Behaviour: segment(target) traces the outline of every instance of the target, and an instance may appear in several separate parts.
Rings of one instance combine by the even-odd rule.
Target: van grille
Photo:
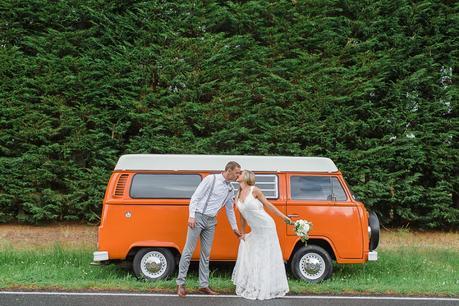
[[[122,174],[119,178],[116,187],[114,196],[123,196],[128,176],[128,174]]]

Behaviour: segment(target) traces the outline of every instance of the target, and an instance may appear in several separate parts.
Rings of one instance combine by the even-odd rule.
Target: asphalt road
[[[99,305],[104,306],[133,305],[176,306],[174,305],[199,306],[208,306],[213,305],[232,306],[261,305],[265,306],[303,305],[340,306],[344,305],[363,306],[371,305],[378,306],[419,306],[430,305],[459,306],[459,299],[449,298],[416,298],[382,297],[357,297],[335,296],[291,296],[265,301],[253,301],[244,299],[236,296],[224,295],[213,297],[198,295],[190,295],[186,298],[180,298],[174,295],[166,294],[144,294],[122,293],[75,293],[53,292],[14,292],[0,291],[0,306],[33,306],[37,305],[56,306],[62,306]]]

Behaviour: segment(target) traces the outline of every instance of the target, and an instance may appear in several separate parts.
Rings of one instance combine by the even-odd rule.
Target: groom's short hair
[[[225,167],[225,171],[232,170],[236,168],[241,168],[241,167],[238,162],[233,161],[231,161],[227,163]]]

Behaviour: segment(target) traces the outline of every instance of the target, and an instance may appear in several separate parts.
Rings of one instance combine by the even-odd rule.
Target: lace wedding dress
[[[254,300],[256,299],[261,300],[284,296],[289,290],[284,263],[274,221],[264,209],[262,203],[252,195],[253,187],[252,186],[244,202],[238,201],[237,206],[239,210],[251,228],[251,232],[247,234],[245,240],[240,240],[237,259],[232,276],[232,281],[236,286],[236,294],[245,298]]]

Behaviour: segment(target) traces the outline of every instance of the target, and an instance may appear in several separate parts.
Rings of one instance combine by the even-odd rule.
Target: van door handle
[[[287,216],[290,218],[296,218],[300,216],[297,214],[288,214]]]

